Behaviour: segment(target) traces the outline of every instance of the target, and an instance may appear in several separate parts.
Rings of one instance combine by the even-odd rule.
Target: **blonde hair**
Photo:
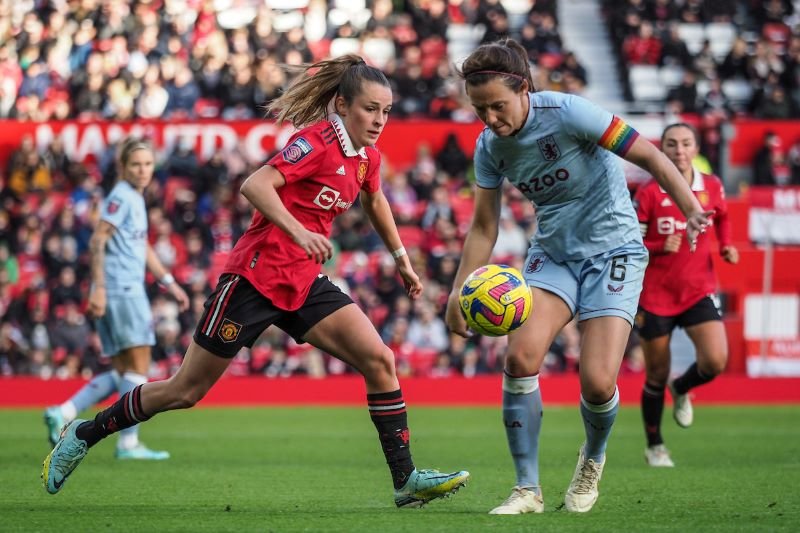
[[[154,156],[154,150],[151,144],[147,140],[129,136],[120,143],[118,150],[118,162],[123,170],[127,165],[133,152],[140,150],[149,150]]]
[[[276,114],[279,123],[288,121],[298,128],[326,118],[328,113],[328,104],[337,95],[342,96],[348,106],[361,91],[362,81],[375,82],[387,87],[390,86],[386,76],[377,68],[367,65],[361,57],[354,54],[348,54],[336,58],[298,67],[304,73],[279,97],[266,106],[268,114]]]

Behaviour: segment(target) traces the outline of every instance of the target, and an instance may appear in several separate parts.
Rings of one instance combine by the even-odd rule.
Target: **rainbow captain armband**
[[[622,157],[627,153],[634,142],[639,135],[637,131],[632,128],[621,119],[615,115],[607,129],[598,141],[598,145]]]

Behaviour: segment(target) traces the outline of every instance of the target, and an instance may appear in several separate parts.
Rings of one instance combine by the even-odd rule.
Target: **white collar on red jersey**
[[[693,178],[691,186],[691,191],[701,191],[705,190],[705,185],[702,173],[693,167]],[[663,187],[659,185],[660,191],[665,193],[666,191]]]
[[[693,179],[691,187],[692,191],[701,191],[705,190],[705,186],[703,177],[700,171],[693,167]]]
[[[337,113],[331,113],[329,116],[330,122],[336,133],[340,144],[346,157],[354,157],[359,155],[366,160],[367,157],[366,147],[362,147],[359,151],[355,150],[351,139],[345,128],[342,118]]]

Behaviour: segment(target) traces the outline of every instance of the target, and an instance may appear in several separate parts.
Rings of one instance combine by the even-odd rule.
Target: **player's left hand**
[[[422,294],[423,285],[415,271],[413,269],[408,261],[405,261],[398,265],[398,272],[403,279],[405,288],[408,296],[412,299],[416,299]]]
[[[169,285],[168,289],[170,293],[176,300],[178,304],[180,311],[184,311],[188,309],[190,304],[189,298],[187,294],[179,284],[175,280]]]
[[[721,250],[721,255],[724,261],[733,264],[737,264],[739,260],[739,255],[738,250],[735,246],[731,245],[725,245]]]
[[[710,219],[714,213],[713,209],[708,211],[696,212],[687,218],[687,222],[686,233],[690,251],[694,252],[696,248],[697,239],[700,234],[704,233],[711,222]]]

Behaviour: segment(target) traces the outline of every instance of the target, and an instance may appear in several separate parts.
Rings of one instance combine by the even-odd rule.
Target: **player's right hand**
[[[684,234],[678,233],[670,235],[665,239],[663,249],[664,253],[675,253],[679,250],[682,240],[682,235]]]
[[[88,305],[87,314],[92,318],[98,319],[103,317],[105,315],[106,307],[106,291],[104,287],[94,287],[91,291],[88,300]]]
[[[324,235],[304,229],[301,233],[293,237],[295,241],[306,253],[308,258],[313,259],[317,263],[324,263],[333,256],[333,247],[330,241]]]
[[[471,334],[468,328],[464,317],[461,311],[459,301],[459,296],[457,292],[454,292],[449,295],[446,311],[445,319],[448,329],[452,332],[462,337],[469,338]]]

